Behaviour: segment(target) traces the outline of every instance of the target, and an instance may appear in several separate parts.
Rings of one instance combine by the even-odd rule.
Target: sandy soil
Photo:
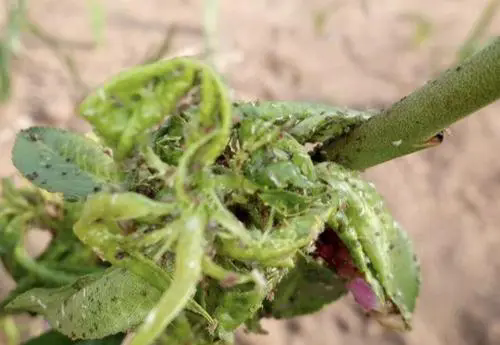
[[[496,103],[452,127],[452,134],[441,147],[402,158],[369,170],[365,175],[375,182],[395,215],[411,235],[422,263],[424,283],[416,314],[414,331],[404,335],[386,331],[362,316],[349,298],[314,315],[285,322],[267,321],[264,326],[271,333],[267,336],[248,336],[242,333],[237,340],[242,344],[311,344],[384,344],[405,345],[466,344],[491,345],[500,343],[500,236],[499,228],[500,162],[497,155],[500,144],[500,104]],[[454,61],[456,52],[487,0],[364,0],[323,1],[317,0],[262,0],[246,1],[222,0],[219,26],[217,63],[239,98],[314,100],[361,108],[384,106],[406,94]],[[107,20],[104,43],[95,50],[79,49],[93,39],[84,1],[39,0],[31,2],[30,15],[48,32],[73,43],[74,49],[64,50],[74,54],[83,82],[91,88],[124,68],[138,63],[158,45],[171,25],[179,27],[167,55],[202,52],[203,42],[200,29],[203,1],[175,0],[113,1],[106,4]],[[85,130],[85,124],[73,115],[74,100],[81,92],[53,52],[35,38],[26,35],[20,55],[14,64],[14,93],[10,102],[0,108],[0,176],[6,176],[15,172],[10,162],[10,149],[16,131],[35,123],[51,124]],[[492,35],[500,33],[500,17],[489,30]],[[4,278],[0,287],[2,295],[12,285]],[[417,42],[426,30],[429,34],[423,42]]]

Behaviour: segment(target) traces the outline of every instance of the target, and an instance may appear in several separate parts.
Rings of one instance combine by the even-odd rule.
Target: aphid
[[[12,154],[12,160],[17,169],[34,184],[50,192],[62,192],[67,200],[76,200],[85,198],[89,194],[100,190],[105,186],[117,185],[121,183],[122,175],[112,158],[105,154],[97,143],[87,138],[71,132],[52,128],[32,127],[22,131],[17,135]]]

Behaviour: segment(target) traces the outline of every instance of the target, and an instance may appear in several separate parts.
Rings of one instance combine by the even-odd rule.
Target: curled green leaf
[[[353,128],[373,117],[378,112],[369,110],[365,111],[336,107],[324,104],[319,104],[310,102],[278,101],[259,101],[257,102],[243,102],[235,103],[234,107],[235,117],[240,117],[244,119],[249,119],[253,122],[258,119],[270,122],[286,131],[302,144],[309,142],[323,142],[340,136],[348,132]]]
[[[298,250],[311,244],[323,229],[324,225],[336,208],[333,206],[328,207],[309,210],[308,214],[295,217],[291,220],[279,228],[275,229],[269,233],[262,233],[258,230],[250,232],[254,237],[252,243],[248,245],[242,245],[238,240],[221,238],[220,240],[222,244],[219,251],[235,259],[247,262],[257,261],[264,266],[272,266],[287,262],[281,260],[293,257]]]
[[[371,184],[363,180],[358,172],[353,172],[335,163],[326,163],[317,165],[318,176],[338,192],[338,197],[343,201],[344,205],[336,215],[330,219],[329,224],[338,235],[349,251],[354,263],[379,300],[372,311],[381,321],[399,328],[411,328],[411,317],[415,307],[420,285],[420,274],[419,265],[408,237],[390,215],[387,210],[382,199]]]
[[[230,113],[231,109],[225,89],[218,77],[208,66],[187,58],[177,58],[144,66],[136,67],[120,74],[88,96],[80,106],[80,113],[94,126],[95,130],[115,152],[117,159],[122,159],[129,155],[135,146],[145,143],[147,133],[159,124],[182,111],[184,107],[198,97],[196,118],[186,124],[183,129],[183,144],[190,145],[212,130],[218,131],[211,144],[206,146],[203,151],[209,161],[215,158],[225,146],[230,128]]]

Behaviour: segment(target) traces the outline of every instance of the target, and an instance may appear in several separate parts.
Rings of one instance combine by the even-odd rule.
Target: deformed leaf
[[[225,331],[233,331],[248,319],[254,315],[261,306],[262,302],[266,296],[266,290],[253,287],[242,286],[233,288],[231,290],[224,293],[218,302],[219,304],[215,311],[215,317],[219,323],[220,328]]]
[[[220,343],[214,342],[214,335],[209,331],[210,327],[194,315],[182,311],[168,326],[163,334],[162,334],[158,343],[172,345],[216,345]]]
[[[56,331],[52,330],[32,339],[22,344],[25,345],[120,345],[126,335],[122,333],[106,337],[101,339],[89,340],[73,340]]]
[[[189,58],[177,58],[135,67],[117,75],[85,98],[79,108],[81,114],[93,125],[95,130],[108,146],[114,150],[116,159],[120,161],[133,152],[134,148],[144,143],[148,132],[187,105],[197,109],[188,118],[182,129],[183,134],[182,139],[177,142],[163,143],[169,146],[183,143],[186,147],[200,140],[210,133],[215,134],[210,140],[210,145],[204,145],[197,150],[197,160],[210,162],[217,157],[226,145],[231,125],[230,118],[231,108],[226,90],[216,73],[207,65]],[[170,137],[168,128],[164,128],[164,136]],[[188,112],[182,112],[185,116]]]
[[[161,296],[160,291],[150,285],[141,278],[124,269],[109,269],[103,274],[84,276],[71,285],[55,289],[35,288],[19,296],[7,305],[4,309],[12,311],[30,311],[44,315],[54,329],[73,339],[96,339],[128,330],[140,324],[149,311],[158,301]]]
[[[339,197],[344,199],[346,207],[328,222],[348,249],[353,261],[370,287],[378,298],[380,303],[373,311],[376,317],[381,321],[396,328],[411,329],[411,318],[415,307],[420,285],[420,269],[412,245],[407,236],[391,216],[384,204],[383,200],[372,185],[361,178],[359,173],[348,170],[335,163],[322,163],[317,166],[318,176],[339,192]]]
[[[325,207],[311,208],[308,213],[295,217],[291,220],[283,223],[283,225],[264,235],[259,231],[250,231],[251,235],[254,236],[253,242],[250,246],[242,247],[241,242],[233,238],[220,238],[221,245],[219,249],[220,253],[242,261],[251,261],[258,260],[262,265],[273,266],[279,266],[279,261],[286,260],[292,256],[300,249],[311,244],[323,229],[325,223],[335,211],[335,206],[323,206]]]
[[[129,153],[141,135],[160,121],[174,109],[177,102],[191,87],[194,79],[194,70],[190,65],[188,69],[180,60],[169,60],[130,69],[119,74],[91,93],[83,100],[79,107],[79,111],[85,119],[92,124],[97,134],[103,139],[107,146],[112,148],[120,159]]]
[[[297,188],[311,188],[316,177],[313,163],[310,157],[302,145],[300,145],[290,134],[284,133],[277,139],[272,141],[257,151],[252,152],[250,159],[245,163],[244,170],[246,177],[256,183],[269,188],[275,188],[282,189],[289,186]]]
[[[28,179],[37,186],[51,192],[61,192],[67,200],[74,201],[85,197],[89,194],[118,185],[122,179],[119,169],[111,157],[107,155],[97,143],[78,134],[60,129],[39,127],[32,127],[22,131],[17,135],[12,154],[15,167]]]
[[[333,302],[346,294],[345,281],[335,274],[328,268],[317,262],[314,259],[300,255],[297,259],[296,265],[280,282],[274,290],[273,299],[264,303],[264,312],[265,316],[277,318],[289,318],[313,313],[318,311],[323,307]]]
[[[336,138],[346,133],[354,127],[366,121],[377,113],[373,111],[360,111],[352,109],[336,107],[325,104],[319,104],[307,102],[273,101],[260,101],[258,102],[248,102],[236,103],[234,110],[235,114],[246,119],[272,121],[273,125],[279,127],[293,136],[299,143],[303,144],[307,142],[322,142]]]
[[[298,213],[303,211],[313,203],[314,199],[311,197],[302,195],[300,193],[277,189],[271,189],[259,193],[258,196],[265,204],[271,206],[279,212],[285,215],[289,215],[294,213]]]

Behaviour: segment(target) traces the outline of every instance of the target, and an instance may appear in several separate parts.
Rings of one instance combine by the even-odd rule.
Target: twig
[[[388,109],[359,126],[346,135],[331,142],[327,142],[314,154],[314,159],[318,161],[327,160],[339,162],[347,167],[361,170],[398,157],[435,145],[442,140],[441,131],[450,125],[494,101],[500,97],[500,37],[496,37],[492,43],[455,68],[446,71],[434,80],[427,83],[419,89],[395,103]]]
[[[477,45],[489,27],[493,19],[497,13],[500,6],[500,0],[490,0],[481,13],[481,14],[472,29],[467,39],[466,39],[458,53],[458,61],[456,62],[461,62],[472,55],[477,49]]]
[[[159,46],[154,49],[153,52],[147,54],[144,58],[140,64],[147,64],[155,62],[161,59],[168,53],[169,53],[172,47],[172,43],[175,38],[182,33],[186,33],[194,35],[201,35],[202,31],[198,28],[175,24],[175,23],[168,26],[166,30],[163,38]]]
[[[219,4],[219,0],[205,0],[204,17],[204,25],[205,47],[205,59],[207,63],[215,67],[216,66],[217,40],[217,24]]]
[[[61,48],[61,42],[43,30],[40,26],[36,24],[32,21],[27,21],[26,25],[29,31],[43,43],[50,48],[66,67],[70,75],[70,77],[76,89],[77,95],[84,94],[88,92],[89,88],[86,84],[81,77],[75,62],[71,55],[64,52]]]
[[[22,0],[16,1],[6,1],[6,6],[8,9],[8,16],[5,37],[0,42],[0,102],[6,101],[10,97],[11,91],[11,62],[12,58],[18,51],[20,43],[20,36],[25,19],[26,9],[26,2]]]

